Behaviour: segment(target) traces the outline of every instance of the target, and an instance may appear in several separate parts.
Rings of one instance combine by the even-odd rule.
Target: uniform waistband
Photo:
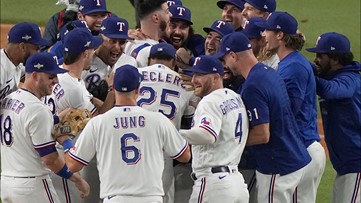
[[[50,179],[50,177],[47,173],[46,175],[36,176],[15,176],[1,175],[1,177],[8,178],[19,178],[30,179],[41,178],[45,178],[49,177]]]
[[[197,180],[199,177],[209,175],[209,174],[220,173],[224,172],[227,173],[234,173],[238,172],[238,167],[236,166],[216,166],[218,167],[213,167],[209,169],[206,169],[198,170],[195,172],[191,173],[191,177],[193,180]]]

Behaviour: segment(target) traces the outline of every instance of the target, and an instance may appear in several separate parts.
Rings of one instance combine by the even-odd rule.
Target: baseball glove
[[[55,132],[55,139],[61,136],[66,135],[70,136],[72,138],[76,137],[84,128],[87,123],[91,118],[91,113],[86,109],[71,109],[65,114],[63,118],[57,126]]]

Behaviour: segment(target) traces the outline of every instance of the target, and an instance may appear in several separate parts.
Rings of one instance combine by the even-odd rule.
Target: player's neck
[[[16,66],[18,66],[22,61],[15,56],[18,56],[19,55],[19,51],[15,49],[10,47],[9,45],[7,48],[4,48],[4,52],[8,59]]]
[[[159,26],[152,23],[145,22],[141,22],[141,32],[146,36],[148,37],[146,38],[152,39],[156,41],[159,41],[161,38],[158,30],[154,30],[156,29],[154,28]]]
[[[78,64],[77,62],[69,65],[65,65],[64,63],[63,68],[69,71],[68,74],[73,77],[78,78],[80,79],[81,77],[81,73],[82,75],[83,68],[80,67],[84,67],[80,64]]]
[[[294,51],[296,51],[290,48],[288,48],[284,46],[280,46],[277,51],[277,55],[278,55],[280,61],[286,57],[288,55]]]
[[[137,106],[137,96],[135,94],[129,93],[121,93],[117,92],[115,95],[115,105],[122,106]]]

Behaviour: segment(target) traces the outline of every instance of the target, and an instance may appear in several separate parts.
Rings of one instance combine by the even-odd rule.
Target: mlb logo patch
[[[205,117],[201,119],[201,124],[206,125],[210,125],[210,120]]]

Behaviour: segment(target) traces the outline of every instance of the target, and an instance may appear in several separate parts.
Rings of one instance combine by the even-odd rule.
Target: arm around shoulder
[[[264,144],[268,143],[270,138],[269,123],[264,123],[262,124],[256,125],[249,129],[249,133],[246,145],[249,146],[253,145]]]

